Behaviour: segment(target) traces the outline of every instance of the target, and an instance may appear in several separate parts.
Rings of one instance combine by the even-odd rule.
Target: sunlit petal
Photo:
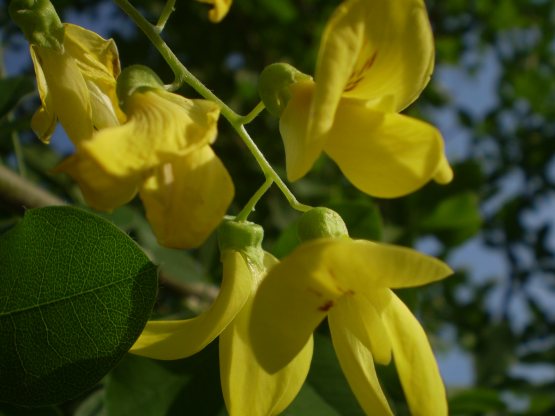
[[[207,145],[185,156],[176,159],[172,162],[162,165],[154,170],[152,176],[146,179],[140,190],[140,195],[146,209],[147,218],[153,229],[158,240],[163,246],[178,248],[189,248],[196,247],[203,243],[210,234],[217,226],[225,215],[234,195],[234,188],[232,180],[223,164],[216,156],[210,146]]]
[[[170,162],[177,156],[183,156],[214,140],[217,133],[217,119],[220,111],[217,106],[204,100],[191,100],[181,97],[180,105],[173,100],[173,94],[157,91],[135,92],[126,102],[129,121],[123,125],[98,131],[93,138],[83,145],[84,150],[109,172],[117,176],[126,176],[155,167],[166,162]]]
[[[392,113],[385,113],[371,109],[356,100],[343,99],[338,108],[333,127],[326,142],[324,150],[338,165],[347,178],[358,188],[369,195],[386,198],[399,197],[417,190],[433,178],[443,160],[443,140],[438,130],[429,124],[405,116]]]
[[[273,415],[281,413],[291,402],[297,394],[306,378],[311,361],[313,344],[311,339],[294,359],[286,366],[271,374],[261,367],[254,357],[248,331],[252,305],[252,298],[246,304],[230,325],[221,334],[219,342],[220,354],[220,375],[226,407],[230,415]],[[276,264],[277,260],[273,259],[271,263]],[[271,256],[266,255],[266,259],[271,259]],[[271,266],[266,261],[266,267]]]
[[[337,267],[349,272],[352,287],[356,287],[363,293],[373,293],[375,286],[394,288],[403,288],[419,286],[443,279],[453,273],[449,266],[435,258],[406,247],[376,243],[364,240],[347,240],[336,245],[334,256]],[[349,252],[344,259],[340,257]]]
[[[232,0],[197,0],[201,2],[209,4],[213,6],[210,10],[208,15],[211,22],[217,23],[221,21],[227,14],[232,3]]]
[[[314,122],[308,133],[317,136],[328,131],[341,95],[371,101],[381,100],[390,95],[393,99],[393,111],[398,112],[415,100],[428,82],[433,68],[434,50],[432,32],[423,0],[401,0],[397,1],[379,0],[370,2],[366,0],[349,0],[339,6],[330,20],[323,35],[319,53],[315,76],[317,87],[312,115]]]
[[[88,205],[95,209],[103,211],[110,211],[130,201],[136,194],[140,177],[129,177],[121,178],[110,175],[91,159],[83,156],[78,150],[75,154],[67,158],[59,165],[55,168],[54,172],[67,173],[78,183],[82,193]]]
[[[291,85],[291,97],[286,107],[281,116],[279,126],[284,145],[286,157],[286,166],[288,179],[293,182],[305,175],[310,169],[322,151],[324,144],[323,140],[313,140],[312,137],[307,136],[307,131],[308,115],[314,91],[314,81],[303,81]]]
[[[66,53],[73,57],[86,82],[91,93],[93,116],[94,123],[97,129],[115,125],[111,123],[105,123],[113,118],[120,122],[124,121],[125,117],[119,108],[116,93],[116,79],[121,71],[118,52],[115,42],[111,39],[104,39],[94,32],[88,30],[76,25],[65,23],[64,28],[65,33],[64,46]]]
[[[309,341],[313,331],[326,315],[337,299],[344,294],[345,290],[337,280],[332,271],[326,269],[326,254],[332,252],[326,249],[332,240],[323,240],[302,245],[272,269],[261,284],[254,301],[250,327],[250,335],[254,351],[262,366],[269,372],[275,372],[289,363]]]
[[[388,364],[391,359],[391,344],[387,333],[378,312],[369,300],[361,294],[349,294],[339,299],[335,307],[331,309],[328,317],[331,321],[339,323],[348,330],[371,352],[375,362],[382,364]],[[376,288],[375,291],[380,291],[385,292],[389,289],[381,288]]]
[[[365,345],[346,326],[341,316],[331,312],[328,318],[333,344],[342,369],[352,390],[361,406],[364,410],[366,414],[375,416],[392,415],[390,408],[378,380],[373,361],[373,356]]]
[[[315,73],[316,89],[313,102],[310,108],[310,119],[307,133],[312,140],[320,141],[322,136],[329,131],[332,126],[337,106],[353,71],[364,41],[364,4],[375,4],[367,1],[350,0],[344,2],[338,6],[329,20],[322,36]]]
[[[30,52],[36,76],[39,95],[41,101],[41,105],[34,115],[31,121],[31,127],[39,139],[45,143],[49,143],[56,126],[57,119],[54,110],[54,106],[51,95],[49,91],[40,60],[35,52],[33,47],[30,47]]]
[[[64,47],[69,54],[76,60],[80,70],[88,79],[93,79],[104,78],[108,81],[118,77],[120,71],[119,54],[115,42],[111,39],[106,40],[94,32],[77,25],[66,23],[64,26]]]
[[[445,184],[450,183],[453,178],[453,172],[451,167],[446,157],[444,155],[435,173],[433,178],[437,183],[441,184]]]
[[[149,321],[143,332],[133,346],[130,351],[135,354],[157,359],[168,360],[178,359],[190,356],[201,350],[219,335],[238,314],[254,291],[253,280],[247,262],[241,253],[234,251],[226,251],[222,253],[223,273],[223,279],[219,294],[209,310],[194,318],[185,320],[155,321]]]
[[[389,305],[384,310],[383,317],[384,323],[392,341],[394,360],[412,415],[417,416],[444,416],[448,414],[447,407],[446,393],[435,358],[423,329],[420,324],[405,305],[394,295]]]
[[[47,93],[50,98],[46,100],[42,95],[43,106],[52,106],[51,110],[47,108],[47,114],[55,113],[69,137],[76,144],[91,137],[93,132],[92,119],[92,112],[88,90],[85,81],[73,59],[66,54],[54,50],[34,45],[32,47],[34,57],[35,67],[41,66],[45,81],[39,81],[40,90]],[[39,123],[37,118],[37,129],[40,125],[43,131],[49,131],[48,127],[44,129],[45,124],[41,118]],[[42,137],[42,141],[47,141],[47,137]]]

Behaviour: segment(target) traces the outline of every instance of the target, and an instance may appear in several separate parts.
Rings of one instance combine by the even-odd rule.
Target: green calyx
[[[146,66],[140,65],[132,65],[122,70],[122,71],[117,80],[116,92],[119,100],[121,108],[125,111],[125,105],[128,98],[136,92],[152,89],[163,89],[163,83],[155,72]]]
[[[9,14],[12,19],[20,28],[24,33],[29,43],[43,47],[60,51],[63,49],[64,29],[63,25],[52,3],[48,0],[12,0],[9,5]]]
[[[310,210],[303,214],[298,225],[298,233],[301,241],[305,241],[320,238],[343,238],[349,236],[347,228],[342,218],[333,210],[323,207],[318,207]]]
[[[295,83],[312,79],[311,77],[301,72],[289,64],[283,63],[275,63],[266,67],[260,75],[258,86],[259,95],[267,110],[273,115],[280,117],[288,102],[291,97],[290,86]]]
[[[263,228],[257,224],[249,222],[238,222],[230,220],[224,220],[218,229],[218,239],[220,251],[222,253],[227,250],[239,251],[243,253],[258,266],[262,266],[263,262],[264,254],[262,247],[263,233]]]

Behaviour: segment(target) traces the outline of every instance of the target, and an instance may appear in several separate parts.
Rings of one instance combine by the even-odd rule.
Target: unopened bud
[[[291,97],[290,86],[295,83],[313,79],[308,75],[304,74],[289,64],[283,63],[275,63],[266,67],[260,75],[258,86],[259,95],[267,110],[272,114],[279,117],[285,108],[288,102]]]
[[[318,207],[304,213],[299,222],[298,229],[299,238],[304,241],[320,238],[341,238],[349,236],[347,228],[342,218],[333,210],[323,207]]]

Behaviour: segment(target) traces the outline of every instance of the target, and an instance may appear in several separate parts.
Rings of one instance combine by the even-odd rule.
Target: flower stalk
[[[173,83],[166,88],[173,92],[186,83],[205,99],[215,102],[220,108],[221,114],[231,125],[254,157],[267,180],[272,179],[284,195],[293,209],[304,212],[312,208],[300,203],[270,164],[256,145],[244,127],[244,125],[250,122],[265,108],[261,102],[246,116],[239,115],[221,100],[185,67],[161,37],[157,26],[152,25],[139,11],[126,0],[115,0],[115,2],[134,22],[138,26],[157,49],[163,58],[173,71],[175,78]],[[169,0],[164,10],[168,8]]]

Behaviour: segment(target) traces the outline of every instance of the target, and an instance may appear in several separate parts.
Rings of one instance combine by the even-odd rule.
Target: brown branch
[[[40,187],[27,179],[23,178],[4,166],[0,165],[0,201],[4,202],[16,210],[21,212],[28,208],[34,208],[55,205],[65,205],[66,203],[58,197]]]

